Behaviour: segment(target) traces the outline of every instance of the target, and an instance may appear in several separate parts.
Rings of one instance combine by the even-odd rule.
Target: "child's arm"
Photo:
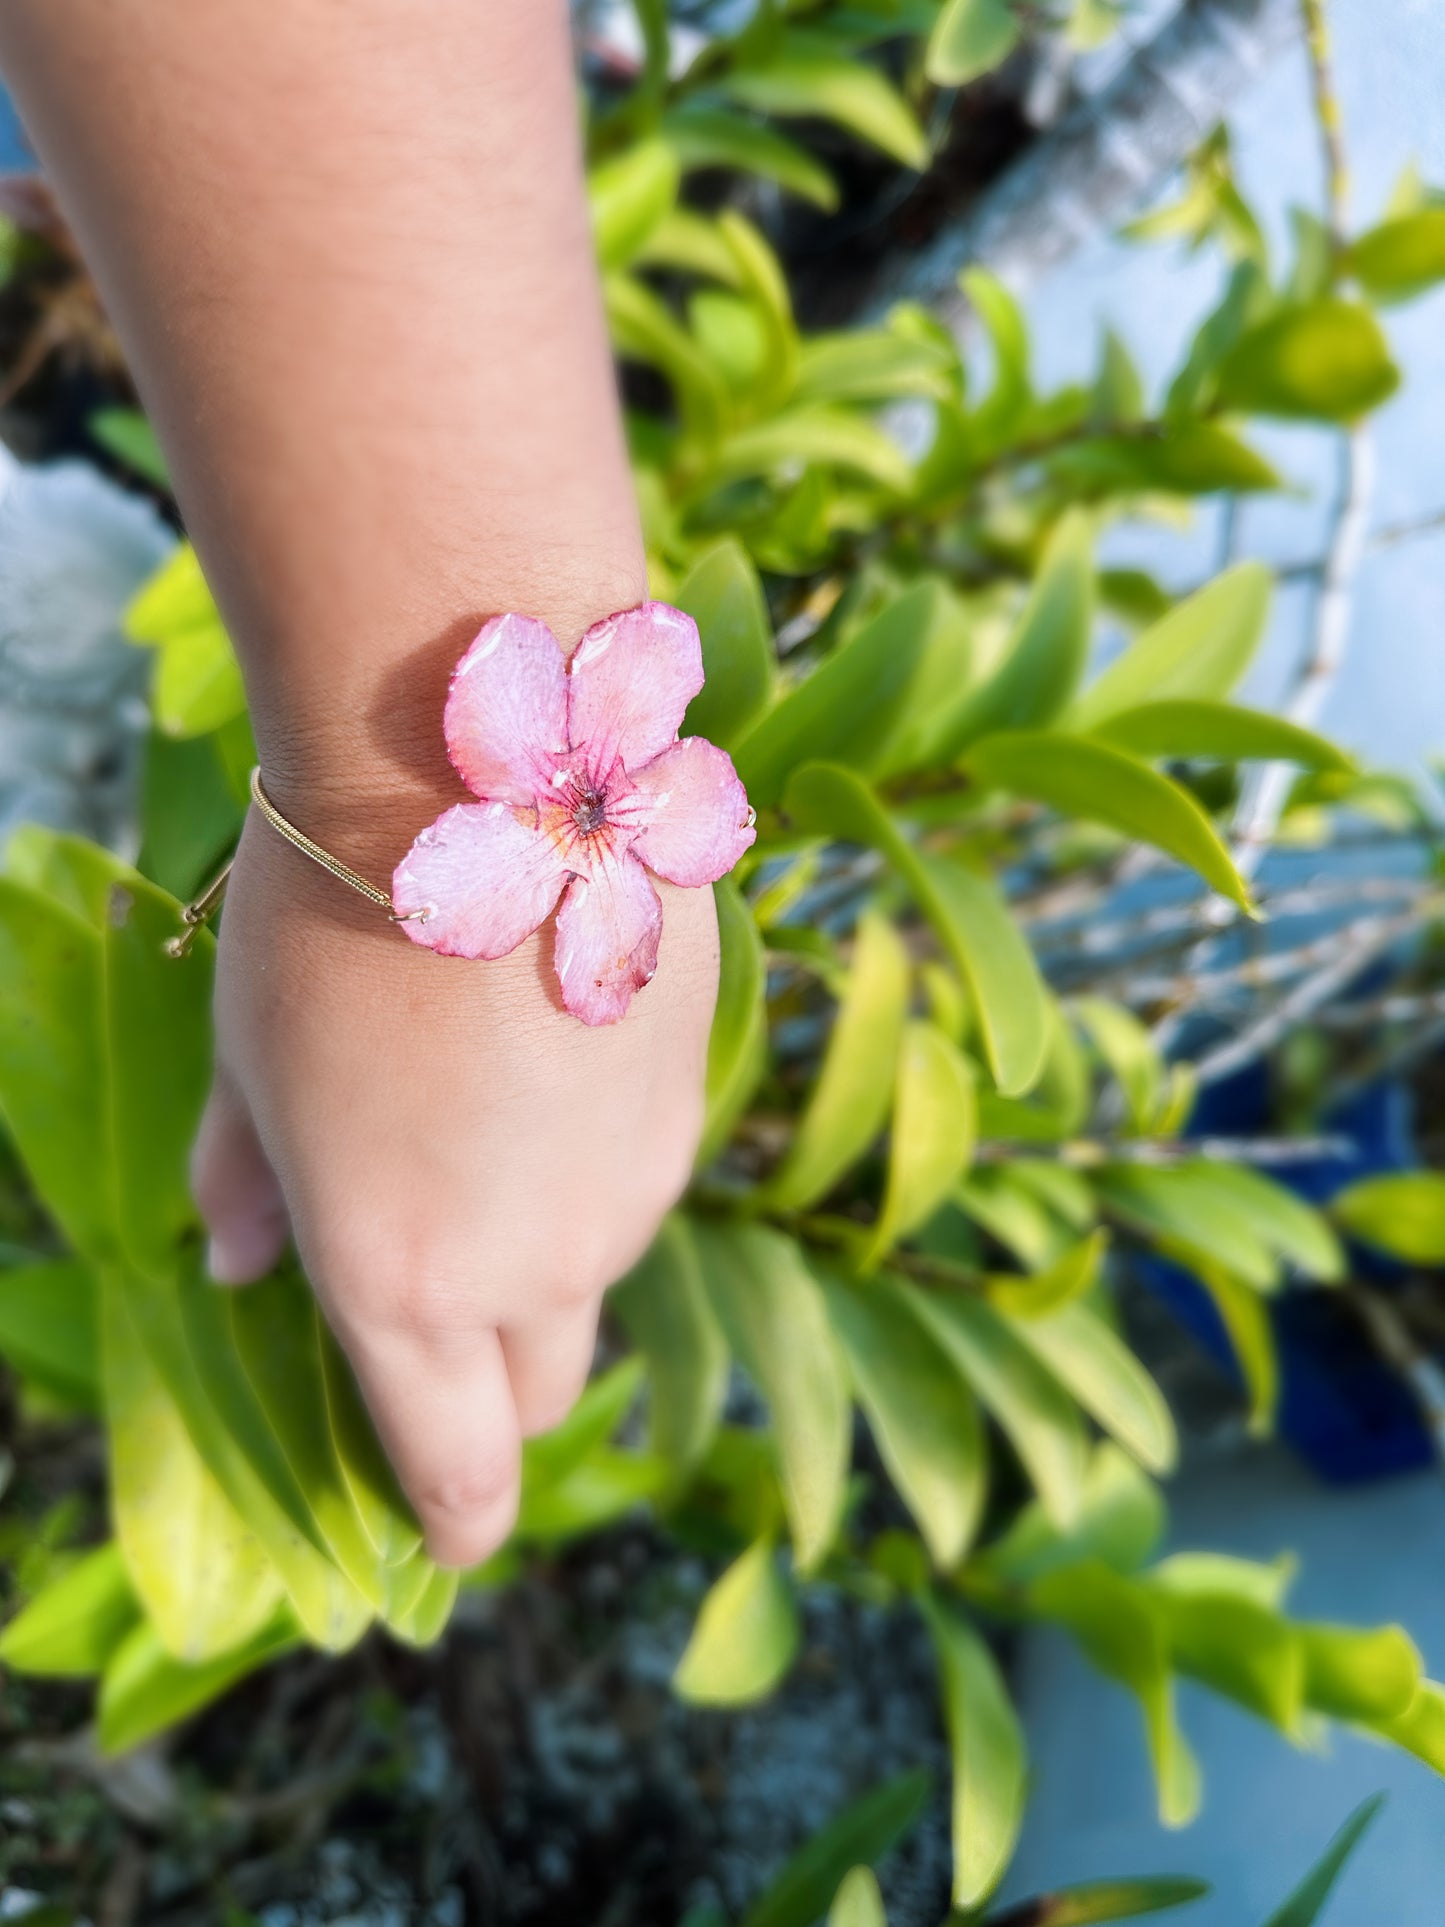
[[[564,0],[12,0],[0,10],[0,62],[103,292],[172,465],[182,509],[243,660],[267,787],[283,812],[364,874],[384,882],[416,831],[463,794],[445,759],[440,718],[449,669],[485,616],[509,608],[545,618],[569,647],[588,623],[645,595],[644,566],[588,237]],[[545,931],[500,963],[463,964],[424,954],[252,816],[244,836],[223,925],[218,1001],[219,1071],[195,1169],[219,1276],[241,1281],[271,1266],[290,1226],[439,1558],[478,1560],[507,1532],[515,1503],[518,1435],[556,1422],[580,1389],[590,1360],[601,1290],[638,1254],[685,1177],[695,1141],[717,958],[710,892],[668,890],[659,973],[619,1026],[592,1031],[558,1010]]]

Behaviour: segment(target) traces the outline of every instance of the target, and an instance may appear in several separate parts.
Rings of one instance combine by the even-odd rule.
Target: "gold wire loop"
[[[431,912],[429,906],[400,915],[393,910],[391,896],[317,844],[278,810],[265,791],[259,765],[250,772],[250,795],[266,821],[288,842],[324,870],[386,912],[391,922],[425,921]],[[165,944],[167,954],[181,959],[190,951],[199,929],[206,924],[221,906],[232,865],[228,862],[200,896],[182,909],[183,929]]]

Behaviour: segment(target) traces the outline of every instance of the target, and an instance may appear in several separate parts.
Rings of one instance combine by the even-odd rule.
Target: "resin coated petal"
[[[554,843],[505,803],[457,804],[420,833],[393,876],[393,908],[398,917],[425,911],[425,917],[413,915],[399,926],[416,944],[450,956],[495,959],[509,953],[550,915],[567,874]]]
[[[584,1022],[593,1026],[614,1023],[624,1015],[635,992],[649,982],[656,968],[663,910],[650,878],[630,853],[598,862],[590,879],[574,877],[567,887],[557,919],[555,961],[565,1007]]]
[[[675,739],[688,704],[701,688],[704,680],[700,642],[695,622],[680,611],[662,603],[650,602],[605,618],[586,632],[570,660],[568,721],[572,743],[585,746],[594,767],[605,770],[618,760],[631,771],[655,757]]]
[[[747,796],[727,753],[701,738],[689,738],[670,747],[632,776],[639,798],[649,805],[646,823],[633,844],[633,853],[650,869],[675,884],[694,887],[712,883],[730,871],[756,837]]]
[[[480,797],[528,805],[547,786],[556,758],[567,749],[567,680],[565,659],[554,635],[544,622],[508,613],[486,622],[453,673],[444,713],[444,732],[450,760],[470,789]]]

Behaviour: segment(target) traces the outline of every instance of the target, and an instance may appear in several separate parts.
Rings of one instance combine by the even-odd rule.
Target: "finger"
[[[284,1253],[289,1237],[287,1212],[281,1188],[265,1156],[243,1098],[226,1074],[218,1072],[200,1124],[192,1159],[192,1190],[210,1235],[207,1267],[214,1282],[231,1286],[250,1283],[270,1272]]]
[[[501,1340],[523,1438],[532,1437],[552,1429],[568,1414],[588,1380],[595,1353],[600,1304],[595,1298],[582,1305],[554,1312],[533,1322],[503,1329]]]
[[[384,1447],[423,1527],[430,1556],[441,1566],[466,1567],[485,1559],[507,1538],[515,1522],[519,1495],[520,1443],[517,1417],[501,1346],[496,1332],[482,1328],[442,1335],[397,1324],[371,1333],[347,1331],[343,1323],[341,1335]]]

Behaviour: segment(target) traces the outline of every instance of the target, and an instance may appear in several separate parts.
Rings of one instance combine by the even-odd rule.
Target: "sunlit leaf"
[[[139,1609],[120,1547],[114,1541],[82,1556],[25,1605],[0,1634],[0,1663],[20,1673],[60,1677],[86,1677],[101,1672],[118,1644],[138,1618]]]
[[[685,1700],[698,1705],[742,1706],[764,1697],[776,1687],[791,1666],[799,1640],[798,1613],[791,1586],[782,1571],[773,1542],[765,1538],[755,1543],[716,1581],[703,1602],[694,1630],[674,1676],[674,1690]]]
[[[1286,720],[1224,702],[1182,699],[1147,703],[1109,716],[1093,733],[1122,750],[1149,757],[1207,758],[1233,762],[1251,759],[1285,760],[1311,769],[1348,770],[1353,766],[1350,757],[1325,739]]]
[[[827,1927],[887,1927],[887,1919],[876,1878],[868,1867],[854,1867],[845,1877],[838,1889],[828,1915]]]
[[[1347,1233],[1409,1263],[1431,1266],[1445,1265],[1445,1176],[1423,1171],[1387,1175],[1361,1180],[1339,1193],[1331,1203],[1331,1212]]]
[[[1244,333],[1224,357],[1218,369],[1219,396],[1226,407],[1250,414],[1350,422],[1386,401],[1399,385],[1400,374],[1379,324],[1367,308],[1331,295],[1307,304],[1285,308]]]
[[[1000,64],[1016,47],[1022,32],[1022,18],[1012,0],[947,0],[934,27],[927,50],[927,75],[937,86],[963,85]]]
[[[970,1164],[977,1136],[977,1103],[973,1075],[959,1049],[931,1022],[915,1019],[906,1026],[898,1059],[885,1192],[874,1228],[859,1262],[868,1267],[875,1265],[896,1241],[907,1236],[940,1205]]]
[[[660,132],[672,146],[685,170],[707,167],[727,168],[750,173],[773,182],[830,212],[838,205],[838,189],[827,169],[806,150],[770,127],[722,108],[698,102],[686,102],[665,114]]]
[[[634,260],[676,201],[679,181],[679,164],[675,148],[662,138],[640,140],[623,153],[594,167],[588,176],[587,189],[599,262],[604,272],[624,268]]]
[[[928,161],[928,143],[918,120],[902,96],[877,68],[849,59],[820,39],[793,31],[767,66],[733,69],[722,78],[721,89],[733,99],[769,115],[831,119],[909,168],[922,169]]]
[[[181,1663],[162,1646],[151,1624],[143,1622],[129,1633],[106,1668],[99,1699],[99,1738],[102,1749],[111,1755],[128,1751],[214,1701],[248,1674],[278,1658],[300,1643],[293,1621],[281,1612],[243,1643],[202,1663]]]
[[[1428,290],[1445,277],[1445,207],[1429,206],[1386,221],[1350,244],[1348,266],[1367,292],[1378,301],[1403,301]]]
[[[688,1221],[675,1215],[665,1221],[647,1255],[612,1293],[610,1303],[648,1363],[650,1436],[654,1448],[683,1479],[695,1468],[708,1448],[722,1412],[728,1384],[730,1360],[727,1344],[708,1298]]]
[[[975,1630],[954,1611],[935,1605],[925,1609],[942,1673],[944,1711],[952,1754],[953,1901],[957,1907],[973,1907],[989,1896],[1007,1869],[1022,1821],[1028,1761],[1023,1731],[993,1656]]]
[[[1177,1456],[1177,1439],[1168,1408],[1154,1381],[1132,1352],[1096,1312],[1077,1300],[1045,1316],[1021,1319],[1012,1326],[1018,1337],[1035,1352],[1092,1417],[1154,1473],[1171,1471]]]
[[[699,628],[707,681],[688,709],[684,731],[702,736],[726,748],[746,732],[771,703],[777,675],[772,630],[757,573],[742,546],[730,537],[701,555],[674,597],[676,605],[692,616]]]

